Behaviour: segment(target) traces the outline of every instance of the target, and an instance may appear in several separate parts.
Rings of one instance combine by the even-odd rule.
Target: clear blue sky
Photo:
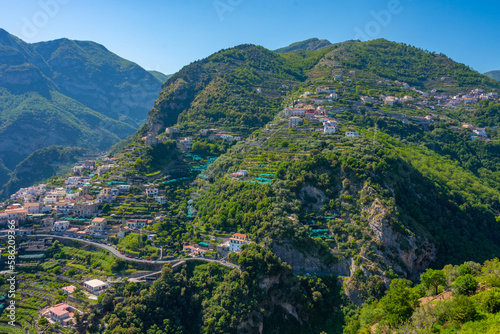
[[[351,39],[366,39],[385,38],[392,41],[403,42],[429,50],[443,53],[481,72],[500,69],[500,2],[487,0],[480,2],[467,1],[393,0],[198,0],[147,0],[143,1],[121,0],[0,0],[0,27],[28,42],[36,42],[66,37],[71,39],[90,40],[100,43],[120,56],[135,62],[148,69],[170,74],[195,60],[201,59],[221,49],[245,43],[251,43],[274,49],[302,40],[314,37],[327,39],[333,43]]]

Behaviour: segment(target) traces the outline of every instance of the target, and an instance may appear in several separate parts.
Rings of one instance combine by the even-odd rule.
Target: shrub
[[[490,313],[496,313],[500,311],[500,290],[499,288],[495,288],[482,293],[481,296],[482,308],[486,311]]]
[[[460,276],[458,277],[453,284],[453,287],[458,294],[463,295],[469,295],[473,294],[476,290],[478,285],[474,278],[475,277],[470,274],[466,274],[468,275]]]

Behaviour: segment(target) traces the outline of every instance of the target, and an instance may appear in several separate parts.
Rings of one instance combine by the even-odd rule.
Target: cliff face
[[[300,251],[290,244],[286,243],[279,244],[274,242],[273,247],[273,252],[284,262],[291,266],[294,273],[297,274],[329,274],[339,276],[349,276],[351,271],[350,268],[350,260],[343,258],[339,262],[332,264],[328,264],[320,259],[318,253],[314,250]]]

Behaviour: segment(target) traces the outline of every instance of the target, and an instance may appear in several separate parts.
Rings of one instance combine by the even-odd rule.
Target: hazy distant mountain
[[[150,73],[161,82],[163,83],[167,81],[169,78],[173,76],[173,74],[171,74],[167,75],[157,71],[151,70],[147,71]]]
[[[285,47],[275,50],[275,52],[280,53],[284,53],[299,50],[317,50],[330,46],[331,44],[329,41],[324,39],[320,40],[317,38],[314,38],[303,41],[294,43],[286,47]]]
[[[495,70],[497,71],[490,71],[483,74],[493,79],[500,81],[500,70]]]
[[[12,172],[16,165],[38,149],[54,145],[82,147],[94,150],[104,150],[134,132],[145,120],[164,82],[134,63],[124,59],[109,51],[103,46],[93,42],[63,39],[32,44],[28,44],[0,28],[0,160]],[[3,168],[0,174],[5,174]]]

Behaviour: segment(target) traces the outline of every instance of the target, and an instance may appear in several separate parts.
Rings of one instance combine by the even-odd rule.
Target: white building
[[[157,196],[153,199],[155,199],[155,201],[162,205],[166,204],[166,198],[163,196]]]
[[[127,227],[130,229],[136,229],[141,228],[151,223],[152,221],[153,220],[141,219],[129,219],[127,222]]]
[[[59,232],[61,232],[67,230],[69,227],[69,221],[56,221],[53,226],[52,231]]]
[[[153,187],[149,187],[147,188],[146,189],[146,193],[147,197],[154,197],[158,196],[159,191],[158,188]]]
[[[358,137],[361,135],[357,132],[346,132],[346,137]]]
[[[289,127],[294,128],[302,124],[303,123],[303,119],[299,117],[290,117],[289,122]]]
[[[94,280],[87,281],[83,283],[83,288],[90,293],[94,295],[99,295],[105,292],[106,288],[108,287],[107,283],[97,279],[92,279]]]
[[[248,244],[248,239],[246,235],[245,234],[235,233],[230,239],[229,246],[229,250],[235,252],[241,251],[240,250],[242,245],[244,244]]]

